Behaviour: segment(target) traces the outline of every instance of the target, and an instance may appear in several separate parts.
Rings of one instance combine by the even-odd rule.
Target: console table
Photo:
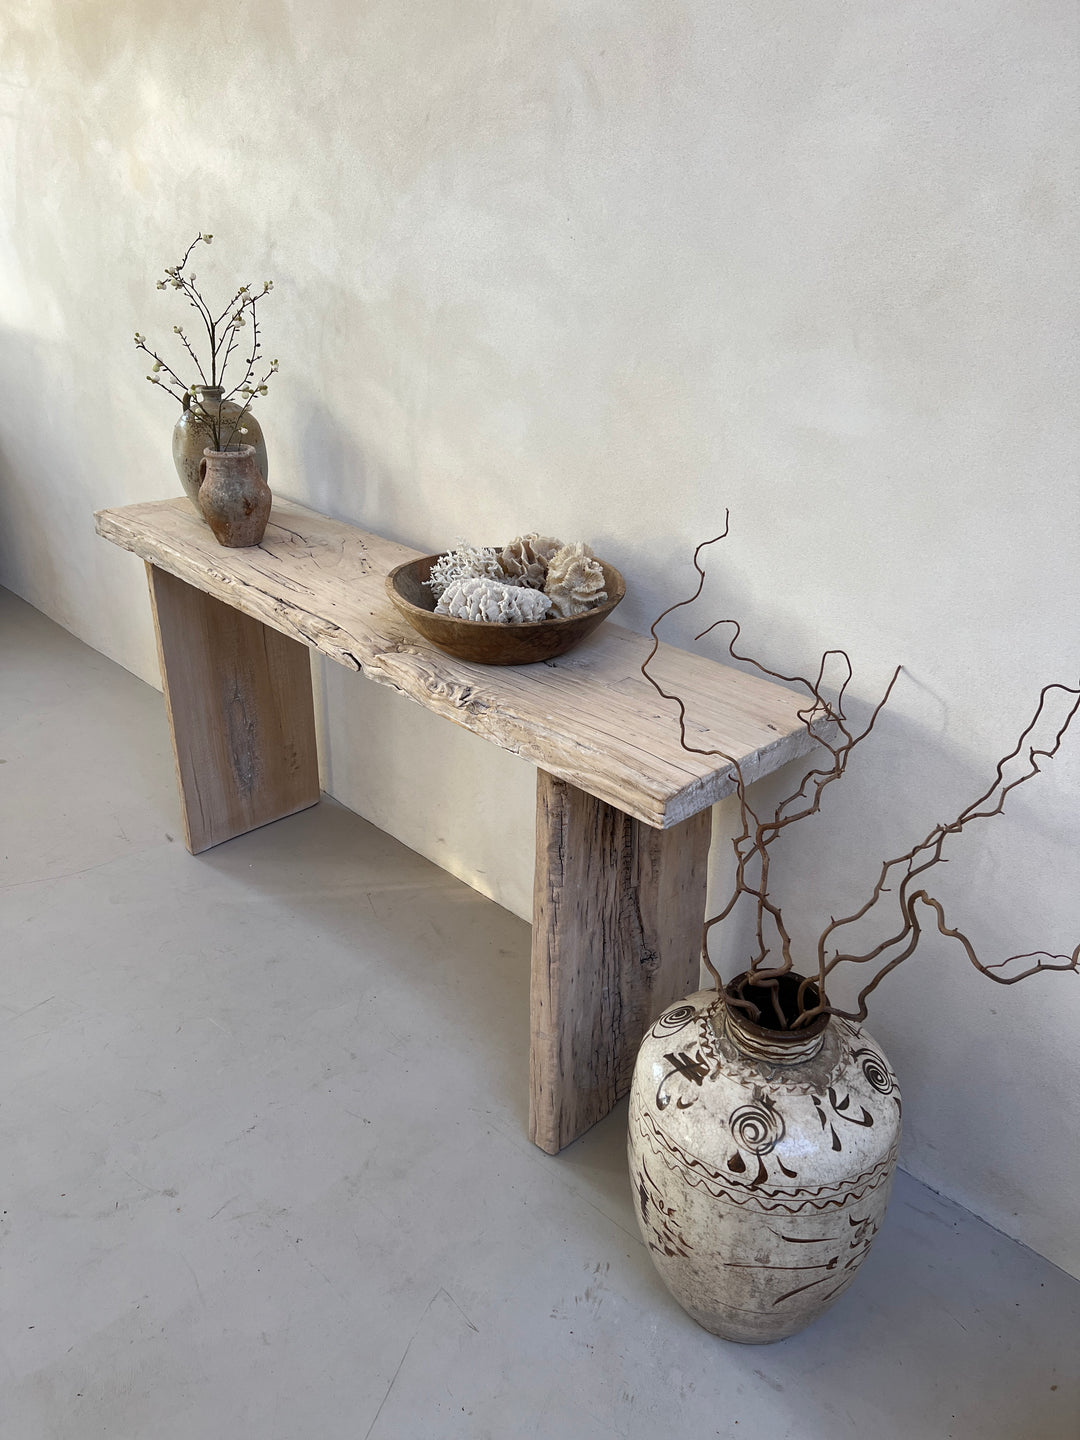
[[[731,791],[728,765],[680,749],[675,708],[661,700],[639,672],[651,641],[608,620],[577,649],[553,661],[517,667],[489,667],[453,660],[419,637],[394,610],[383,591],[386,572],[421,553],[277,498],[263,544],[239,551],[221,547],[187,499],[179,498],[98,512],[97,533],[144,559],[147,569],[187,847],[193,854],[317,803],[319,786],[309,647],[538,765],[531,997],[530,1137],[554,1154],[604,1116],[627,1090],[640,1037],[666,1004],[697,989],[713,803]],[[663,686],[686,700],[693,744],[737,756],[748,781],[770,772],[814,746],[797,714],[804,697],[769,681],[668,646],[661,646],[652,668]]]

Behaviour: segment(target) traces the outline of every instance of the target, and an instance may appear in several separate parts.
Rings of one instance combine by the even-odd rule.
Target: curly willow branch
[[[1040,773],[1039,761],[1054,758],[1080,706],[1080,688],[1053,682],[1043,687],[1035,713],[1011,751],[998,762],[991,785],[952,821],[935,826],[923,840],[903,854],[883,862],[868,900],[850,915],[831,919],[818,939],[816,972],[803,977],[797,991],[796,1015],[785,1016],[778,997],[779,979],[794,969],[790,935],[779,906],[769,897],[770,847],[786,828],[819,812],[824,790],[845,774],[852,751],[872,732],[902,670],[897,666],[863,730],[854,733],[844,711],[844,698],[854,673],[849,655],[842,649],[825,650],[815,679],[778,672],[735,647],[742,630],[737,620],[716,620],[695,638],[702,639],[720,626],[732,626],[728,655],[774,680],[805,689],[810,703],[796,714],[812,739],[824,749],[828,758],[804,773],[800,785],[777,805],[770,818],[762,820],[748,802],[744,775],[738,760],[722,750],[702,748],[688,743],[686,705],[680,696],[666,691],[648,669],[659,649],[658,627],[669,614],[698,600],[706,577],[699,558],[703,550],[729,535],[729,513],[721,534],[696,546],[692,562],[699,578],[694,594],[664,609],[649,629],[654,643],[640,671],[662,698],[677,705],[680,745],[690,753],[717,758],[729,764],[740,809],[740,830],[732,842],[737,864],[733,886],[725,905],[702,925],[702,960],[719,990],[725,986],[709,955],[709,933],[729,918],[742,898],[750,898],[756,910],[756,949],[738,993],[727,989],[728,1002],[761,1021],[762,1009],[744,994],[748,987],[767,992],[779,1029],[799,1028],[825,1013],[857,1021],[867,1018],[866,1000],[883,979],[916,950],[923,928],[916,905],[932,910],[941,934],[960,943],[974,967],[1000,984],[1013,984],[1043,970],[1080,970],[1080,945],[1068,956],[1035,951],[988,965],[980,961],[968,936],[946,923],[943,906],[923,888],[912,889],[918,877],[944,860],[944,842],[974,821],[1001,814],[1008,793]],[[902,921],[894,933],[863,954],[826,951],[836,932],[865,918],[892,889],[887,882],[895,874],[902,876],[895,894]],[[833,1006],[826,997],[826,980],[841,963],[862,965],[881,962],[870,981],[859,991],[857,1009],[845,1011]],[[1074,697],[1050,744],[1041,748],[1029,744],[1053,692]],[[830,659],[843,661],[843,679],[832,701],[822,692]],[[1033,960],[1037,963],[1009,977],[994,973],[1016,960]],[[1005,767],[1024,755],[1025,769],[1007,781]],[[779,962],[767,966],[770,934],[782,953]]]

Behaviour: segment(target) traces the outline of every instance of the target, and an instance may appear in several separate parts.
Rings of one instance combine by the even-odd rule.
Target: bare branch
[[[797,713],[811,738],[827,752],[829,760],[804,772],[799,787],[780,802],[769,819],[758,816],[748,801],[746,781],[738,760],[722,751],[698,747],[688,742],[686,706],[679,696],[666,692],[648,670],[660,646],[656,628],[671,612],[695,602],[702,592],[706,573],[699,561],[702,550],[729,534],[727,513],[723,533],[695,548],[694,565],[700,578],[693,595],[667,608],[650,627],[654,645],[640,670],[661,697],[677,705],[680,743],[689,753],[717,757],[730,765],[740,810],[740,830],[732,842],[737,865],[732,890],[723,907],[703,924],[702,958],[718,988],[725,988],[708,952],[711,931],[730,918],[741,899],[749,899],[756,911],[756,951],[739,986],[725,989],[726,1001],[759,1022],[782,1030],[804,1027],[824,1013],[855,1020],[866,1019],[866,1000],[884,978],[914,953],[924,931],[918,906],[932,910],[940,933],[962,945],[974,967],[999,983],[1012,984],[1045,970],[1080,970],[1080,945],[1068,956],[1037,950],[990,964],[981,963],[968,936],[946,923],[943,906],[923,888],[915,888],[926,871],[946,862],[943,845],[973,822],[1001,815],[1008,794],[1041,772],[1040,762],[1054,758],[1080,706],[1080,687],[1054,682],[1043,687],[1034,714],[1014,746],[997,764],[991,785],[952,820],[939,824],[907,851],[883,862],[869,897],[852,914],[831,918],[818,939],[816,975],[799,976],[795,1015],[787,1015],[779,997],[779,981],[795,969],[792,940],[779,906],[770,898],[771,862],[769,848],[788,827],[819,812],[825,789],[844,775],[852,752],[874,729],[902,671],[897,667],[863,729],[857,733],[849,726],[843,703],[854,673],[849,655],[839,648],[823,652],[815,679],[780,672],[735,648],[742,630],[737,620],[718,620],[697,635],[699,640],[721,626],[733,627],[727,653],[773,680],[803,688],[810,703]],[[827,952],[835,933],[866,918],[886,895],[895,895],[900,920],[894,932],[863,953]],[[831,1005],[826,994],[826,980],[842,964],[870,965],[878,966],[858,996],[858,1009],[847,1012]],[[1070,697],[1066,713],[1047,744],[1032,743],[1054,694]],[[843,660],[842,676],[834,699],[823,692],[831,659]],[[760,1006],[743,993],[748,986],[768,993],[772,1015],[764,1020]],[[1008,976],[997,973],[1011,962],[1031,959],[1035,964]],[[782,954],[778,963],[767,964],[774,936]],[[1020,772],[1006,776],[1013,761],[1021,761]]]
[[[215,317],[197,286],[195,274],[186,273],[187,263],[199,242],[211,243],[212,235],[199,234],[189,245],[177,265],[164,268],[165,278],[157,282],[157,289],[176,289],[197,313],[205,329],[209,345],[209,364],[204,367],[184,327],[179,325],[173,327],[187,355],[195,364],[202,386],[222,387],[223,402],[242,392],[247,398],[236,416],[222,413],[223,404],[206,406],[196,402],[193,409],[210,427],[215,448],[222,449],[234,440],[255,397],[266,393],[267,383],[278,366],[275,360],[260,381],[253,383],[255,368],[261,356],[256,303],[273,288],[272,281],[265,281],[261,289],[253,291],[246,285],[240,286],[221,314]],[[149,379],[167,389],[188,409],[193,389],[155,352],[148,349],[144,337],[136,333],[136,345],[152,356],[155,364]],[[225,382],[225,371],[238,339],[238,333],[249,310],[251,314],[251,348],[241,380],[228,391]],[[231,421],[231,429],[223,435],[223,426]]]
[[[1055,683],[1043,686],[1034,715],[1025,727],[1015,746],[997,764],[993,781],[981,795],[962,810],[955,820],[935,826],[924,839],[903,854],[883,862],[877,881],[867,901],[851,915],[832,920],[819,937],[818,948],[819,965],[825,977],[841,963],[864,963],[878,958],[908,934],[912,921],[910,908],[906,902],[911,881],[938,863],[944,863],[943,846],[950,836],[959,834],[974,820],[991,818],[1002,813],[1006,797],[1016,788],[1040,773],[1039,759],[1052,759],[1059,749],[1063,738],[1080,706],[1080,689]],[[899,896],[904,923],[901,931],[863,954],[836,953],[826,962],[825,949],[834,932],[865,918],[886,891],[889,876],[900,867],[904,867]],[[1049,748],[1037,748],[1026,744],[1043,716],[1049,695],[1056,691],[1075,697]],[[1018,758],[1027,747],[1027,769],[1006,783],[1004,773],[1010,761]]]

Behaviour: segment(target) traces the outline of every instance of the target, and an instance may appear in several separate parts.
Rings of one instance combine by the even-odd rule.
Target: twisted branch
[[[998,762],[992,784],[953,820],[936,826],[908,852],[884,861],[868,899],[850,915],[830,918],[816,945],[816,972],[800,978],[794,1016],[786,1015],[779,999],[779,980],[794,969],[791,937],[779,906],[769,896],[771,845],[790,826],[819,812],[826,787],[843,777],[853,750],[872,732],[902,670],[897,666],[862,731],[854,732],[844,711],[844,698],[854,672],[849,655],[842,648],[824,651],[815,679],[781,673],[735,648],[742,629],[736,620],[718,620],[697,635],[700,640],[721,626],[732,626],[728,655],[774,680],[805,689],[810,703],[796,713],[811,738],[829,757],[803,774],[799,787],[777,804],[770,818],[760,818],[748,801],[745,778],[738,759],[725,752],[688,743],[686,708],[680,696],[665,691],[648,669],[659,649],[658,625],[673,611],[695,603],[702,591],[706,573],[699,560],[702,551],[730,533],[727,512],[723,532],[695,548],[693,562],[699,578],[694,594],[666,608],[649,629],[654,643],[640,671],[662,698],[677,704],[680,744],[689,753],[718,758],[730,766],[740,813],[740,828],[732,843],[736,859],[734,886],[724,906],[702,926],[702,960],[719,990],[725,988],[709,954],[710,931],[728,919],[745,896],[755,905],[756,949],[737,988],[724,989],[728,1003],[745,1011],[754,1020],[782,1030],[804,1027],[824,1013],[861,1022],[867,1016],[866,999],[887,975],[915,951],[923,931],[918,905],[933,911],[939,932],[961,944],[974,967],[999,983],[1011,984],[1043,970],[1080,970],[1080,944],[1069,956],[1036,951],[983,965],[967,935],[946,923],[943,906],[923,888],[913,888],[924,872],[945,861],[943,844],[973,821],[1001,815],[1008,793],[1040,773],[1040,761],[1054,758],[1080,706],[1080,688],[1054,682],[1043,687],[1035,712],[1013,749]],[[836,932],[865,918],[892,888],[888,882],[899,872],[901,876],[896,893],[901,922],[895,932],[864,953],[826,952]],[[864,965],[882,962],[859,994],[857,1010],[843,1011],[827,1002],[826,981],[841,963]],[[1073,699],[1050,744],[1041,748],[1029,743],[1054,691]],[[830,660],[843,660],[843,679],[831,701],[823,691]],[[750,988],[768,991],[774,1017],[763,1021],[761,1008],[744,994]],[[1006,977],[996,973],[1016,959],[1037,962],[1021,972]],[[1005,768],[1024,754],[1025,769],[1006,781]],[[779,943],[781,958],[769,966],[770,942]]]

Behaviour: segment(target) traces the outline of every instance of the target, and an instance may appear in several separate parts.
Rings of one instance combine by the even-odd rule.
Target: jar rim
[[[735,987],[753,978],[753,971],[746,970],[735,977],[722,988],[724,1008],[732,1023],[754,1039],[783,1044],[793,1044],[817,1037],[826,1029],[831,1018],[827,1011],[819,1015],[807,1025],[784,1029],[763,1024],[751,1018],[749,1014],[738,1006],[730,1003],[732,999],[745,998],[734,995]],[[778,978],[781,987],[790,992],[798,989],[807,977],[795,971],[790,971]],[[818,1003],[818,984],[811,979],[810,993],[814,1004]],[[822,997],[826,1004],[828,998]]]
[[[244,455],[249,452],[253,457],[256,453],[256,447],[245,441],[236,445],[232,445],[222,450],[216,450],[212,447],[205,447],[203,453],[204,457],[214,457]]]

